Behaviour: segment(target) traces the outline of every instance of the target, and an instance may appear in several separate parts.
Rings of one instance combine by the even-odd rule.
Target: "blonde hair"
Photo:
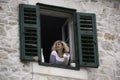
[[[56,40],[58,41],[55,41],[52,47],[52,50],[56,50],[56,45],[57,43],[61,43],[63,46],[63,53],[68,53],[69,51],[69,47],[68,47],[66,42],[60,40]]]

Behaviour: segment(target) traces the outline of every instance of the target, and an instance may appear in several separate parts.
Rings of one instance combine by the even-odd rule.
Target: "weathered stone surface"
[[[11,0],[0,0],[0,3],[7,3]]]
[[[101,59],[102,58],[103,59],[105,57],[110,55],[110,54],[104,51],[99,51],[99,58]]]
[[[116,71],[118,69],[119,71],[120,67],[120,56],[119,58],[120,54],[118,51],[116,54],[115,52],[115,56],[114,56],[116,60]]]
[[[118,36],[118,42],[120,45],[120,36]]]
[[[11,67],[11,71],[14,72],[18,72],[22,70],[18,67]]]
[[[90,74],[88,71],[89,76],[88,77],[89,80],[96,80],[97,79],[97,75],[90,72]],[[90,77],[93,76],[95,77]]]
[[[4,23],[7,24],[8,22],[8,20],[2,19],[0,19],[0,23]]]
[[[0,80],[8,80],[8,77],[4,76],[6,75],[0,74]]]
[[[33,79],[32,75],[30,76],[25,76],[20,79],[22,80],[32,80]]]
[[[8,66],[13,65],[7,61],[9,60],[3,60],[5,59],[1,60],[0,61],[0,65],[4,65]]]
[[[120,76],[120,69],[117,69],[115,75],[116,76]]]
[[[7,73],[8,69],[6,65],[6,68],[5,66],[1,66],[0,68],[0,72],[5,72],[6,71]]]
[[[120,7],[119,8],[120,4],[119,6],[120,2],[117,0],[113,3],[113,8],[119,9]]]
[[[105,33],[104,38],[107,40],[114,40],[115,39],[115,35],[113,35],[109,33]]]
[[[103,75],[104,76],[100,75],[95,79],[98,80],[113,80],[111,79],[107,76]]]
[[[107,57],[101,58],[101,65],[107,66],[111,66],[113,68],[117,67],[116,66],[116,62],[114,58],[115,57],[109,56],[105,56]]]
[[[120,62],[116,61],[116,69],[120,69]]]
[[[6,32],[4,28],[4,26],[0,27],[0,35],[5,36],[6,36]]]
[[[98,0],[91,0],[91,2],[98,2]]]
[[[119,15],[120,13],[120,11],[117,9],[112,9],[111,12],[112,10],[113,14]]]
[[[99,69],[99,73],[101,73],[107,75],[114,75],[114,73],[113,68],[104,66],[103,66]]]
[[[9,80],[20,80],[21,78],[16,76],[13,76],[9,77]]]
[[[101,32],[97,33],[98,35],[98,37],[103,37],[103,33],[99,33]]]
[[[120,33],[120,27],[119,26],[115,26],[115,31],[119,33]],[[120,21],[119,20],[119,22],[120,22]]]
[[[120,77],[115,77],[116,80],[120,80]]]
[[[12,26],[13,26],[17,24],[17,22],[13,21],[12,21],[8,23]]]
[[[5,52],[3,51],[0,51],[0,58],[5,58],[9,55]]]
[[[1,6],[0,5],[0,10],[3,10]]]
[[[106,41],[102,41],[104,42],[101,42],[101,47],[105,50],[111,50],[109,51],[113,50],[113,48],[112,43]]]

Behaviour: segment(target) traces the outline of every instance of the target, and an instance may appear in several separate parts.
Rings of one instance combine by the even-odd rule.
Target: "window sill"
[[[51,67],[39,65],[39,64],[35,62],[31,62],[31,67],[33,67],[33,72],[32,70],[33,74],[43,74],[41,75],[45,74],[43,75],[55,76],[66,77],[80,79],[87,80],[88,79],[87,72],[85,69],[75,70],[64,69],[62,68]],[[70,73],[70,74],[69,75],[69,73]]]

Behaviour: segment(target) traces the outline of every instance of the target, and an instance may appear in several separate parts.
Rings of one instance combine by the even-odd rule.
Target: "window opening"
[[[45,60],[45,62],[49,63],[49,57],[51,52],[51,48],[54,42],[54,41],[58,40],[62,40],[62,27],[61,27],[64,23],[66,20],[65,18],[53,17],[54,16],[41,15],[41,40],[42,38],[41,42],[42,46],[41,46],[43,49],[43,53]]]
[[[51,48],[53,44],[56,40],[61,40],[65,41],[68,45],[70,49],[70,55],[72,56],[69,58],[73,60],[74,58],[73,59],[74,55],[74,39],[73,34],[74,36],[73,31],[73,23],[72,19],[73,20],[72,18],[73,16],[69,14],[64,13],[50,10],[47,10],[41,9],[40,15],[41,33],[41,46],[43,53],[45,61],[45,63],[49,63],[50,54],[51,52]],[[61,15],[58,15],[59,14]]]

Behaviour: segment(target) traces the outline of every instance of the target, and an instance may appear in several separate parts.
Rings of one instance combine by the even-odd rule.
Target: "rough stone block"
[[[118,36],[118,42],[120,45],[120,36]]]
[[[101,43],[101,47],[105,50],[111,50],[109,51],[113,50],[113,46],[112,43],[106,41],[102,41]]]
[[[116,77],[116,79],[114,80],[120,80],[120,77]]]
[[[115,75],[116,76],[120,76],[120,69],[117,69]]]
[[[102,31],[101,34],[99,31],[98,36],[98,37],[102,37],[103,35]]]
[[[8,71],[8,70],[7,66],[1,66],[0,68],[0,72],[3,72]]]
[[[6,36],[6,32],[4,28],[5,27],[0,27],[0,35],[5,36]]]
[[[8,0],[0,0],[0,3],[8,3],[10,1]]]
[[[108,66],[101,66],[98,71],[98,74],[106,75],[112,79],[113,80],[114,80],[114,74],[115,74],[113,70],[114,69]]]
[[[115,1],[113,5],[113,8],[119,9],[120,3],[119,1]]]
[[[0,80],[8,80],[8,77],[4,76],[6,75],[0,74]]]
[[[13,76],[9,77],[9,80],[21,80],[21,78],[16,76]]]
[[[98,0],[91,0],[91,2],[98,2]]]
[[[0,5],[0,10],[3,10],[1,6]]]
[[[101,65],[107,66],[111,66],[112,68],[116,68],[116,62],[114,58],[115,57],[107,56],[105,57],[99,60],[101,60]]]
[[[105,33],[104,38],[107,40],[115,40],[115,35],[113,35],[109,33]]]
[[[8,22],[8,20],[2,19],[0,19],[0,23],[2,23],[7,24]]]
[[[119,33],[120,33],[120,29],[119,25],[117,26],[115,26],[115,31]],[[118,22],[120,22],[119,20]]]
[[[96,79],[97,80],[109,80],[111,79],[107,76],[103,75],[99,75]]]
[[[18,22],[12,21],[8,23],[12,26],[17,25],[17,23]]]
[[[0,51],[0,58],[5,58],[9,55],[7,53],[3,52]]]

